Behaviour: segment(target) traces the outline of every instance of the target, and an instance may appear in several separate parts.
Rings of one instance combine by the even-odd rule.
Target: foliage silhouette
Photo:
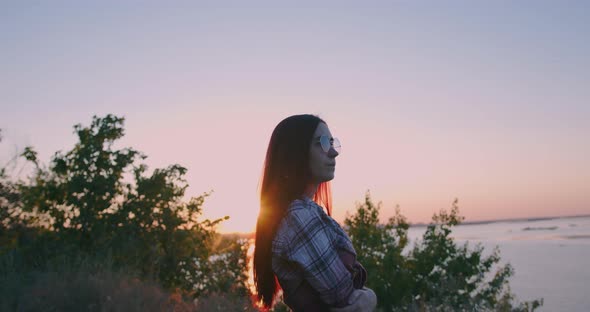
[[[542,305],[542,299],[518,304],[509,289],[508,280],[513,273],[511,265],[499,266],[500,257],[497,247],[489,256],[484,256],[484,248],[478,244],[471,250],[467,243],[459,247],[450,235],[453,227],[459,225],[464,218],[459,215],[458,200],[454,201],[450,211],[443,210],[432,216],[432,223],[428,225],[421,241],[417,241],[411,249],[408,245],[408,233],[409,225],[397,206],[395,215],[384,224],[379,223],[379,213],[381,204],[375,205],[367,191],[364,203],[358,204],[355,214],[347,216],[344,225],[352,240],[358,255],[358,259],[368,270],[368,287],[374,289],[378,299],[378,308],[383,311],[526,311],[533,310]]]
[[[124,119],[111,115],[94,118],[89,126],[77,125],[73,128],[79,140],[70,151],[55,153],[48,167],[42,166],[34,149],[28,146],[21,156],[35,166],[29,181],[9,181],[4,170],[0,171],[0,216],[2,236],[0,257],[13,257],[16,271],[46,270],[52,262],[70,259],[83,258],[107,267],[122,268],[131,274],[157,282],[168,290],[180,289],[186,294],[197,296],[218,291],[232,291],[244,294],[246,290],[245,261],[240,265],[233,263],[237,256],[245,258],[245,243],[225,241],[216,231],[216,226],[229,217],[213,220],[202,220],[202,206],[209,193],[184,200],[187,183],[184,177],[186,169],[178,164],[156,169],[149,175],[147,166],[141,162],[146,156],[131,148],[115,149],[115,142],[124,136]],[[230,257],[218,257],[212,261],[217,253],[229,253]]]

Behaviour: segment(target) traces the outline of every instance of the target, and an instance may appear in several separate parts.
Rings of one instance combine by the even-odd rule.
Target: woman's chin
[[[327,182],[333,180],[335,176],[333,175],[335,174],[329,174],[331,175],[327,175],[324,179],[324,182]]]

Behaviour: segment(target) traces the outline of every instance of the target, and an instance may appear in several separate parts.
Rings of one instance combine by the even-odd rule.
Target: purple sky
[[[590,213],[590,57],[590,6],[587,1],[450,1],[364,2],[362,7],[352,1],[298,2],[298,6],[278,6],[273,2],[163,2],[159,3],[104,1],[89,4],[76,1],[0,3],[0,126],[4,140],[0,144],[0,165],[28,145],[34,146],[46,163],[55,151],[70,149],[74,143],[73,124],[89,124],[92,116],[110,113],[126,117],[126,136],[118,146],[130,146],[149,155],[146,162],[152,169],[175,163],[187,166],[190,195],[215,190],[206,203],[206,217],[230,216],[222,231],[252,231],[257,213],[257,185],[270,132],[280,120],[295,113],[314,113],[324,118],[343,145],[333,185],[336,219],[341,221],[370,188],[374,200],[383,202],[382,217],[388,219],[397,203],[411,222],[423,222],[441,208],[449,208],[455,197],[468,220]]]

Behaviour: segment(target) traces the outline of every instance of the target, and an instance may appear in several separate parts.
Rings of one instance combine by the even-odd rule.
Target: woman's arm
[[[356,256],[350,252],[341,249],[337,251],[341,260],[347,269],[348,269],[352,276],[353,282],[353,286],[355,289],[359,289],[363,288],[366,282],[366,277],[367,273],[364,267],[356,260]]]
[[[290,261],[295,262],[303,274],[304,279],[318,292],[322,301],[331,306],[341,307],[349,304],[348,300],[354,289],[352,276],[341,260],[330,238],[328,226],[322,220],[314,207],[302,204],[291,208],[285,218],[285,224],[288,228],[288,247],[285,256]]]

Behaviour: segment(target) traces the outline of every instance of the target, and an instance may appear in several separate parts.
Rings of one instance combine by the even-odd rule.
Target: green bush
[[[21,156],[35,167],[28,181],[15,181],[8,178],[5,168],[0,168],[0,261],[12,261],[15,272],[50,272],[56,263],[77,263],[77,259],[84,259],[160,285],[167,291],[179,290],[194,297],[222,291],[246,294],[245,243],[220,237],[215,227],[226,218],[214,220],[202,220],[202,206],[208,193],[185,200],[185,192],[188,186],[184,176],[187,170],[179,164],[155,169],[149,175],[146,165],[140,162],[147,157],[132,148],[115,149],[116,142],[124,135],[123,118],[108,115],[102,118],[94,117],[89,126],[76,125],[73,130],[79,140],[70,151],[55,153],[47,167],[43,165],[32,148],[26,147]],[[37,283],[33,277],[30,283]]]
[[[522,303],[516,303],[509,287],[508,279],[514,272],[510,265],[499,266],[499,251],[496,247],[490,255],[484,256],[484,249],[479,244],[470,249],[467,243],[461,246],[457,245],[450,235],[453,227],[459,224],[463,219],[459,214],[458,203],[456,199],[449,212],[442,210],[432,218],[432,222],[427,228],[421,241],[416,242],[412,248],[408,245],[408,233],[409,225],[397,208],[394,216],[384,225],[379,222],[380,205],[374,205],[367,191],[364,203],[358,205],[355,214],[346,217],[345,228],[352,240],[358,255],[358,259],[368,271],[368,279],[367,286],[375,290],[378,298],[378,308],[382,311],[531,311],[543,304],[542,300]]]

